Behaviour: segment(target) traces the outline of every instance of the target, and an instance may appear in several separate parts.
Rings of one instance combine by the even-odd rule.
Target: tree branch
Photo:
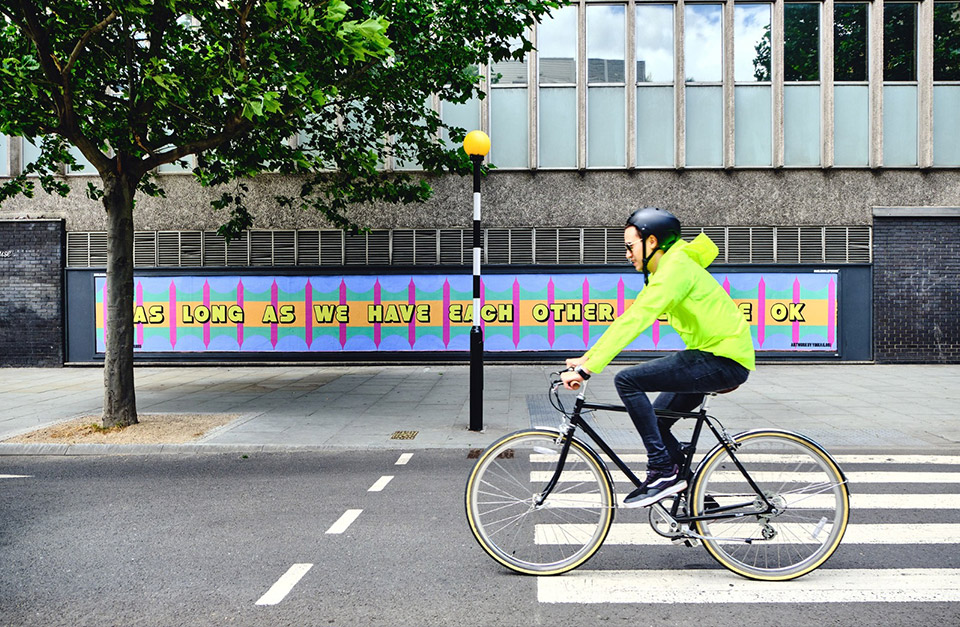
[[[105,19],[86,32],[85,32],[76,45],[69,58],[66,65],[60,73],[67,81],[67,77],[72,70],[80,54],[90,39],[102,31],[115,19],[120,15],[114,9]]]

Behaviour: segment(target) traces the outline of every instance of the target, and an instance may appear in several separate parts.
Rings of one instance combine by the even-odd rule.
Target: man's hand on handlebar
[[[571,359],[565,360],[569,370],[559,373],[565,389],[573,391],[577,390],[585,380],[591,373],[586,369],[582,367],[582,363],[586,361],[586,358]]]

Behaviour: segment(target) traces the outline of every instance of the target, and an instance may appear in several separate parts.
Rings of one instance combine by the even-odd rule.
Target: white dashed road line
[[[0,474],[0,479],[24,478],[29,478],[33,476],[27,475],[18,475]]]
[[[281,602],[306,573],[312,568],[313,564],[309,563],[299,563],[291,566],[288,570],[256,603],[256,605],[275,605]]]
[[[411,453],[405,453],[400,455],[400,456],[394,465],[406,465],[412,457],[414,455]]]
[[[368,490],[368,492],[379,492],[383,490],[387,485],[395,476],[381,476]]]
[[[362,513],[363,509],[349,509],[326,531],[326,534],[342,534],[357,518]]]

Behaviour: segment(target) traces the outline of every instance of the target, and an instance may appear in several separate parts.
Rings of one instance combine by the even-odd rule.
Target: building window
[[[490,114],[489,133],[491,140],[490,161],[499,168],[529,168],[528,71],[528,57],[524,56],[521,60],[507,60],[491,64]],[[520,43],[518,39],[512,44],[511,49],[519,49]]]
[[[820,4],[813,3],[791,2],[784,4],[784,164],[790,166],[815,166],[820,164],[821,143],[820,66]]]
[[[439,113],[442,121],[448,125],[461,128],[468,132],[473,130],[480,129],[481,120],[480,113],[480,100],[476,95],[461,103],[457,103],[440,100]],[[441,137],[447,147],[455,149],[460,146],[462,142],[452,141],[448,128],[442,128]],[[479,68],[474,65],[468,69],[469,75],[476,77],[479,73]],[[525,72],[527,66],[523,61],[515,63],[521,66]]]
[[[41,143],[41,138],[29,138],[23,137],[21,147],[21,172],[39,159],[42,153],[40,145]]]
[[[960,166],[960,81],[960,2],[938,2],[934,4],[933,103],[933,164],[939,166]]]
[[[674,85],[675,75],[674,52],[674,6],[669,4],[637,4],[635,10],[635,55],[637,88],[636,95],[636,164],[642,167],[675,166],[675,114]]]
[[[6,177],[10,176],[10,157],[9,146],[11,139],[10,137],[0,135],[0,177]]]
[[[883,161],[885,166],[916,166],[918,161],[918,129],[917,36],[917,3],[884,3],[883,43],[884,57],[883,80]]]
[[[869,105],[868,58],[869,7],[867,3],[836,3],[834,9],[834,163],[838,166],[867,166],[869,162],[869,124],[870,120]]]
[[[722,36],[722,4],[689,4],[684,6],[684,47],[686,95],[685,115],[686,119],[686,166],[720,167],[723,162],[723,99],[722,76],[723,43]]]
[[[771,4],[736,4],[734,11],[735,145],[735,165],[740,166],[770,166],[772,162],[771,16]]]
[[[568,5],[556,11],[539,25],[537,43],[539,55],[538,72],[539,87],[538,96],[538,144],[539,166],[545,168],[577,168],[577,148],[578,118],[577,111],[578,5]]]
[[[624,167],[626,163],[626,83],[625,60],[626,44],[625,5],[588,5],[586,9],[587,95],[587,166],[592,167]]]

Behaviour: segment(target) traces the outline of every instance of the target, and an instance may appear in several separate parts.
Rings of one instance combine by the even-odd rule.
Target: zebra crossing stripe
[[[925,545],[960,544],[960,524],[852,524],[847,526],[842,544]],[[648,523],[614,523],[603,545],[664,545],[669,541],[654,532]],[[576,543],[582,543],[583,538],[590,536],[594,528],[590,525],[566,524],[545,524],[536,526],[535,533],[536,543],[546,545]],[[810,537],[808,531],[814,527],[810,524],[788,523],[775,525],[784,538],[792,540]],[[745,523],[740,533],[749,534],[750,525]],[[775,540],[770,544],[778,544]]]
[[[613,571],[573,571],[560,577],[542,577],[537,579],[539,601],[543,603],[719,604],[728,603],[778,603],[953,602],[960,602],[960,569],[834,569],[822,568],[797,580],[782,582],[749,581],[722,569],[681,571],[659,570]]]
[[[930,455],[877,455],[852,454],[848,455],[835,455],[834,458],[838,464],[899,464],[926,465],[960,465],[960,456]],[[782,455],[758,454],[745,453],[737,457],[754,462],[773,461],[782,461],[788,457]],[[645,464],[647,460],[646,454],[625,454],[620,456],[621,460],[628,464]],[[531,461],[538,463],[556,463],[559,456],[555,454],[545,454],[537,453],[531,455]],[[608,464],[612,464],[611,458],[601,453],[600,457]],[[793,459],[806,461],[810,458],[803,456],[795,456]]]
[[[861,484],[870,483],[918,483],[937,484],[960,483],[960,472],[904,472],[864,471],[846,473],[848,482]],[[589,471],[572,470],[563,472],[560,477],[560,482],[586,482],[593,480],[593,474]],[[751,477],[758,482],[771,481],[775,482],[782,481],[784,474],[778,472],[750,471]],[[719,471],[712,474],[713,481],[722,482],[738,482],[743,481],[743,476],[738,472]],[[553,476],[553,471],[531,471],[530,482],[545,483]],[[629,483],[629,479],[618,473],[613,478],[618,483]],[[790,473],[794,477],[801,477],[806,473]]]
[[[938,493],[934,494],[874,494],[854,492],[850,497],[852,508],[858,511],[869,509],[898,510],[919,510],[923,509],[952,510],[960,509],[960,494],[953,493],[949,494]],[[556,508],[597,507],[600,501],[598,494],[551,494],[544,507]],[[806,497],[802,504],[807,508],[820,508],[829,507],[834,498],[825,494]],[[618,496],[618,502],[622,507],[627,491],[623,490]]]

